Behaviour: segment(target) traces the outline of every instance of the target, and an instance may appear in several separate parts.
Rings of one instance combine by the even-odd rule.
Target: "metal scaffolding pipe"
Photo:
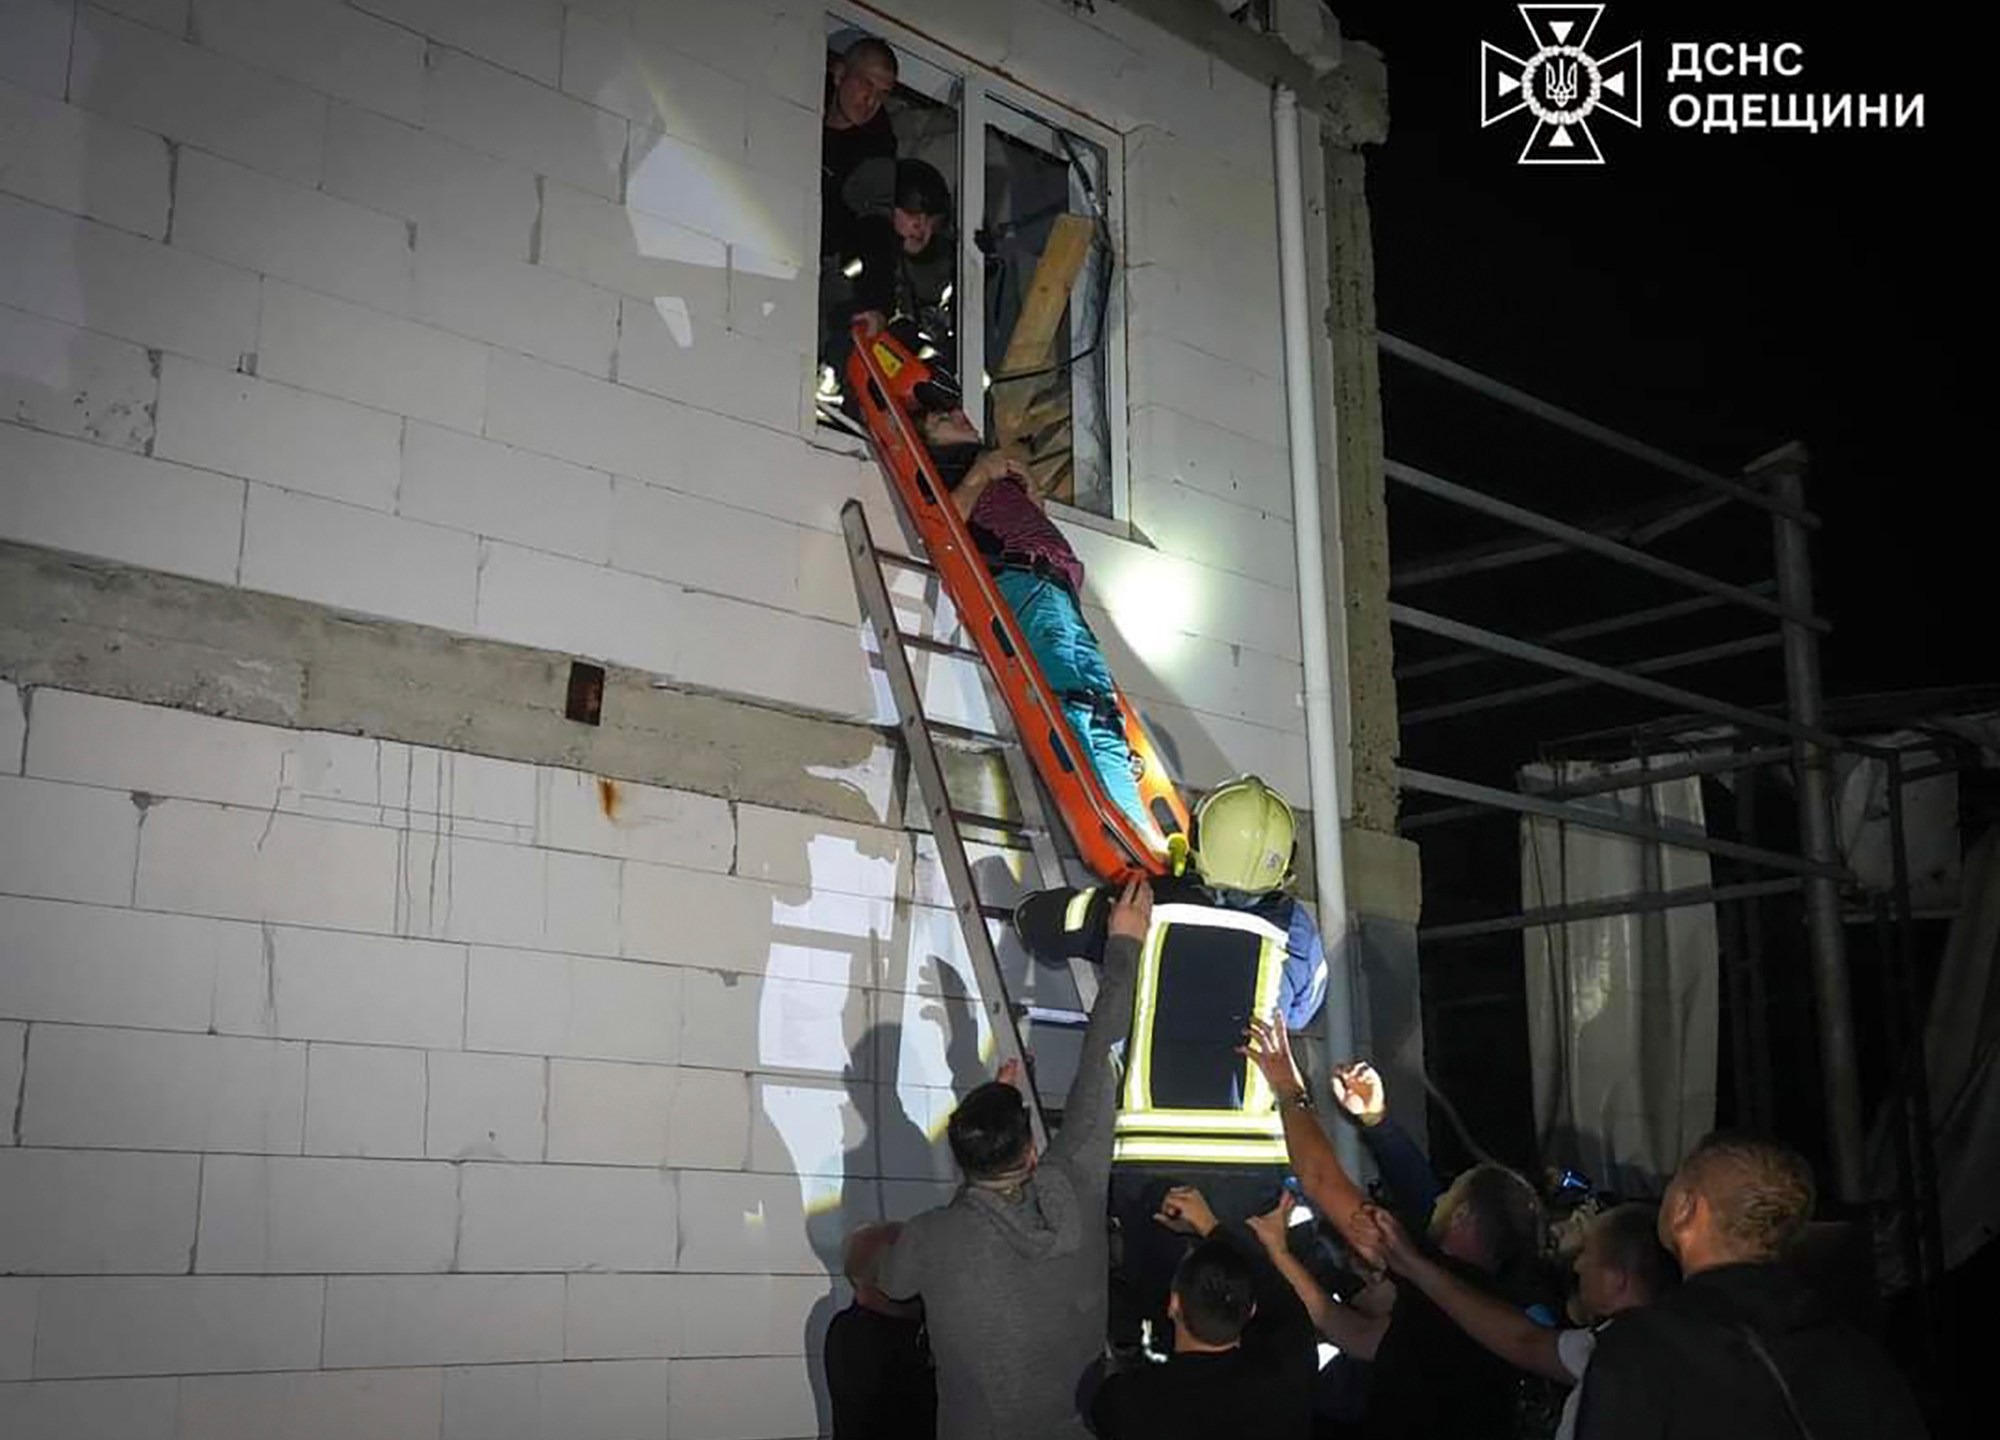
[[[1571,547],[1553,542],[1492,542],[1460,550],[1409,566],[1391,569],[1391,588],[1402,588],[1506,568],[1572,553]],[[1725,506],[1729,502],[1721,497],[1704,497],[1690,504],[1659,505],[1587,522],[1584,528],[1607,539],[1623,541],[1640,548]]]
[[[1893,971],[1905,1041],[1907,1119],[1914,1152],[1924,1290],[1944,1273],[1946,1265],[1934,1125],[1925,1046],[1926,1017],[1916,999],[1913,901],[1904,810],[1904,791],[1907,780],[1898,754],[1885,759],[1895,906],[1899,919],[1897,952],[1893,958],[1885,951],[1881,962]]]
[[[1818,518],[1800,506],[1687,462],[1664,451],[1621,434],[1385,332],[1378,333],[1381,352],[1462,385],[1503,404],[1711,490],[1812,527],[1818,526]]]
[[[1682,779],[1728,774],[1789,760],[1792,752],[1789,746],[1770,746],[1703,755],[1672,765],[1652,768],[1645,772],[1643,784],[1657,784]],[[1572,799],[1636,788],[1640,780],[1638,772],[1619,775],[1605,775],[1586,781],[1559,785],[1535,793],[1552,800]],[[1492,806],[1468,804],[1442,807],[1399,818],[1397,833],[1401,834],[1493,814]],[[1746,780],[1739,785],[1739,794],[1750,782]],[[1754,842],[1754,836],[1739,836]]]
[[[1677,848],[1702,851],[1796,875],[1824,877],[1839,883],[1849,876],[1838,866],[1716,838],[1694,829],[1672,829],[1624,818],[1620,815],[1521,794],[1450,777],[1397,767],[1397,783],[1404,789],[1541,817]],[[1635,776],[1635,789],[1646,783]]]
[[[1720,886],[1690,887],[1672,890],[1644,892],[1536,909],[1505,917],[1420,928],[1418,939],[1425,942],[1446,941],[1591,919],[1636,914],[1655,913],[1678,908],[1751,899],[1794,891],[1804,882],[1796,877]]]
[[[1586,689],[1596,682],[1585,678],[1566,678],[1506,689],[1489,691],[1460,700],[1406,710],[1401,717],[1404,726],[1460,716]],[[1630,663],[1623,672],[1630,675],[1649,675],[1777,648],[1782,639],[1775,633],[1742,638],[1697,649]]]
[[[1752,1041],[1751,1091],[1753,1100],[1750,1128],[1767,1129],[1775,1117],[1775,1085],[1769,1029],[1768,989],[1764,959],[1764,911],[1754,901],[1739,908],[1747,969],[1749,1011],[1746,1025]],[[1740,778],[1735,794],[1738,841],[1756,846],[1759,836],[1756,773],[1754,769]],[[1790,747],[1771,747],[1742,754],[1757,754],[1790,760]]]
[[[1396,461],[1387,461],[1384,468],[1387,478],[1419,492],[1548,537],[1572,547],[1781,619],[1795,621],[1815,631],[1830,629],[1824,618],[1786,606],[1781,595],[1775,600],[1751,588],[1724,581],[1591,532]]]
[[[1734,773],[1775,763],[1790,758],[1791,750],[1786,746],[1768,746],[1722,752],[1714,755],[1696,756],[1685,762],[1649,768],[1643,772],[1644,784],[1664,783],[1681,779]],[[1544,792],[1547,798],[1559,800],[1579,798],[1633,788],[1640,771],[1625,775],[1606,775],[1589,780],[1557,785]]]
[[[1705,612],[1726,603],[1718,597],[1698,596],[1647,609],[1565,627],[1530,637],[1533,644],[1555,644],[1600,637]],[[1481,653],[1462,653],[1394,668],[1393,678],[1399,683],[1490,663],[1494,657]],[[1758,588],[1769,591],[1775,588],[1771,582],[1763,582]]]
[[[1392,622],[1577,676],[1753,729],[1841,749],[1840,738],[1814,726],[1806,726],[1639,676],[1392,601],[1388,608]]]
[[[1826,1121],[1838,1195],[1849,1203],[1865,1199],[1865,1154],[1854,1021],[1838,882],[1822,873],[1806,887],[1806,916],[1815,992]],[[1834,866],[1839,854],[1833,825],[1829,751],[1820,737],[1797,733],[1794,758],[1803,855],[1817,865]],[[1801,731],[1818,731],[1823,714],[1817,637],[1810,626],[1789,620],[1783,626],[1785,679],[1789,714]],[[1773,519],[1780,597],[1788,609],[1802,616],[1813,609],[1813,587],[1805,526],[1782,512]],[[1804,449],[1794,443],[1753,464],[1750,471],[1768,473],[1774,493],[1792,510],[1803,509]]]

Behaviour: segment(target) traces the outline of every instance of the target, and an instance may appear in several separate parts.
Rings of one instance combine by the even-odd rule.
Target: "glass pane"
[[[851,326],[858,315],[872,314],[938,368],[955,369],[961,83],[958,78],[840,18],[829,15],[826,88],[822,142],[822,218],[820,260],[819,408],[823,422],[838,424],[855,413],[842,392]]]
[[[1026,448],[1032,470],[1051,499],[1108,517],[1113,511],[1111,439],[1106,397],[1105,332],[1114,261],[1103,213],[1105,157],[1100,147],[995,99],[985,137],[985,212],[978,238],[985,262],[985,350],[988,435]]]

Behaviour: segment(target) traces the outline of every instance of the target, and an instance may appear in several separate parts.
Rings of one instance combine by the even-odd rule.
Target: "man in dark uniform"
[[[922,1305],[916,1301],[893,1301],[878,1287],[883,1257],[901,1233],[900,1224],[867,1225],[848,1238],[842,1264],[853,1289],[853,1302],[833,1317],[825,1340],[824,1363],[830,1401],[833,1440],[933,1440],[936,1432],[936,1382],[924,1333]]]
[[[1114,1340],[1136,1341],[1143,1322],[1164,1323],[1170,1281],[1186,1245],[1153,1221],[1172,1186],[1197,1186],[1224,1221],[1244,1221],[1276,1206],[1288,1171],[1284,1125],[1263,1072],[1239,1048],[1251,1019],[1275,1013],[1303,1028],[1320,1008],[1327,987],[1327,964],[1313,915],[1290,891],[1296,824],[1288,803],[1258,777],[1244,776],[1210,792],[1193,812],[1189,874],[1156,879],[1153,924],[1142,957],[1121,1099],[1110,1201],[1122,1247],[1114,1298]],[[1109,896],[1103,891],[1052,890],[1028,896],[1017,909],[1015,922],[1025,948],[1045,962],[1096,958],[1102,947]]]
[[[894,166],[893,194],[886,209],[863,214],[855,223],[855,253],[842,260],[860,263],[860,273],[852,276],[855,313],[873,330],[887,328],[922,358],[948,371],[956,367],[952,298],[957,259],[951,233],[952,194],[944,175],[925,161],[904,159]],[[850,202],[868,204],[864,198],[850,194]]]
[[[898,143],[885,102],[897,85],[898,63],[894,50],[881,39],[863,35],[830,62],[822,129],[821,285],[820,361],[841,375],[848,332],[864,305],[857,303],[853,276],[848,275],[862,240],[859,229],[871,172],[878,174],[885,193],[892,180]]]

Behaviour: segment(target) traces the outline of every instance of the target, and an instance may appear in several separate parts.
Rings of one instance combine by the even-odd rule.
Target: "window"
[[[1117,324],[1116,217],[1110,185],[1116,137],[870,17],[828,16],[827,123],[823,130],[819,407],[822,424],[852,429],[841,390],[849,325],[871,312],[952,380],[990,442],[1018,445],[1048,499],[1076,513],[1110,519],[1123,515],[1123,393]]]

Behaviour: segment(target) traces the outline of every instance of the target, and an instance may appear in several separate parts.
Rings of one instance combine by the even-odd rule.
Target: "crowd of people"
[[[1192,1164],[1145,1218],[1110,1213],[1118,1107],[1142,955],[1155,928],[1150,885],[1135,881],[1105,904],[1100,990],[1061,1125],[1045,1153],[1036,1153],[1018,1071],[969,1092],[946,1129],[963,1184],[951,1202],[908,1221],[858,1231],[846,1256],[855,1300],[835,1321],[824,1354],[835,1438],[1212,1437],[1238,1426],[1269,1437],[1510,1437],[1530,1433],[1535,1378],[1568,1390],[1553,1433],[1583,1439],[1903,1440],[1928,1433],[1908,1385],[1875,1343],[1834,1315],[1787,1261],[1817,1202],[1812,1172],[1797,1153],[1765,1139],[1719,1134],[1704,1140],[1679,1165],[1660,1200],[1588,1209],[1553,1227],[1540,1189],[1513,1169],[1482,1162],[1441,1186],[1414,1140],[1389,1117],[1383,1080],[1366,1062],[1335,1066],[1324,1089],[1328,1111],[1356,1129],[1381,1178],[1368,1192],[1348,1173],[1295,1057],[1282,1012],[1254,1018],[1238,1052],[1263,1076],[1282,1121],[1290,1173],[1275,1204],[1256,1214],[1220,1217],[1204,1191],[1204,1167]],[[1115,1294],[1134,1225],[1173,1244],[1166,1306],[1138,1345],[1118,1332]],[[1566,1295],[1549,1283],[1556,1257],[1574,1277]]]

